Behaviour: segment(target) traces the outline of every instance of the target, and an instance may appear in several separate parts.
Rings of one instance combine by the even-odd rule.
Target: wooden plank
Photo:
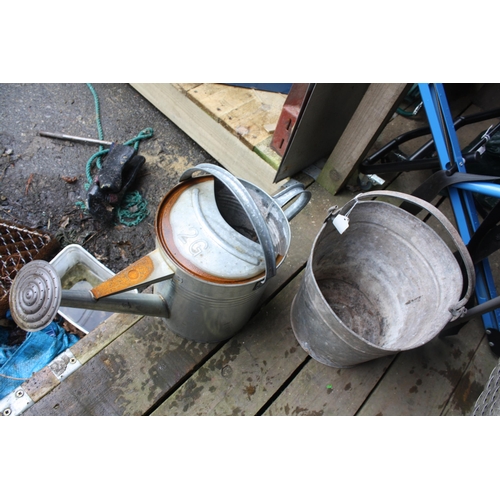
[[[182,92],[187,94],[191,89],[204,85],[200,83],[179,83],[177,84],[172,84],[173,86]]]
[[[188,97],[206,112],[210,116],[239,138],[252,150],[264,141],[271,142],[274,130],[279,118],[287,95],[271,92],[261,91],[254,89],[249,89],[221,84],[205,84],[191,85],[187,92]],[[275,153],[273,151],[271,162],[265,155],[260,156],[277,169],[274,160]],[[183,91],[189,87],[182,84]]]
[[[142,317],[141,315],[129,314],[113,314],[104,322],[71,347],[71,351],[80,363],[85,363],[117,338],[124,332],[138,322]]]
[[[487,383],[492,370],[497,366],[498,360],[498,356],[493,353],[488,343],[488,336],[485,335],[473,357],[472,361],[463,375],[456,389],[453,393],[443,413],[445,415],[470,415],[479,396]],[[497,251],[488,258],[497,291],[498,292],[499,284],[498,279],[500,267],[500,252]],[[480,330],[485,333],[484,325],[481,318],[479,317],[474,319]]]
[[[300,275],[258,313],[250,323],[218,352],[156,410],[152,414],[153,416],[180,415],[255,415],[308,356],[297,342],[291,328],[289,314],[291,303],[300,283]]]
[[[160,318],[144,317],[60,384],[36,404],[26,411],[24,415],[142,415],[159,398],[199,363],[215,346],[190,342],[168,331]]]
[[[366,156],[373,143],[391,117],[402,98],[408,90],[409,84],[388,84],[372,83],[369,87],[350,121],[325,164],[317,180],[322,186],[333,194],[337,194],[345,185],[347,181],[359,164]]]
[[[441,338],[436,338],[419,348],[400,353],[389,370],[357,414],[363,416],[372,416],[376,415],[391,416],[407,415],[420,416],[432,415],[436,416],[441,415],[482,340],[483,332],[477,320],[473,320],[464,326],[458,335]]]
[[[272,134],[264,127],[272,122],[276,123],[280,115],[270,113],[270,106],[263,104],[262,101],[252,100],[244,105],[240,106],[227,114],[224,118],[223,124],[232,131],[252,150],[258,144],[268,138],[272,138]]]
[[[228,114],[233,112],[245,104],[254,102],[254,96],[250,89],[236,88],[220,84],[204,83],[188,91],[188,94],[192,101],[202,108],[205,112],[218,121],[223,121]]]
[[[477,400],[481,394],[487,383],[492,370],[497,366],[498,361],[498,357],[493,354],[485,336],[481,341],[470,364],[457,385],[443,411],[442,414],[446,416],[466,416],[471,415]]]
[[[141,316],[135,315],[113,314],[104,322],[95,329],[89,333],[70,348],[75,357],[82,365],[84,364],[139,320]],[[21,386],[34,402],[38,401],[60,384],[60,380],[56,377],[50,368],[48,366],[36,373]]]
[[[257,185],[270,194],[275,192],[284,182],[274,184],[275,171],[271,165],[248,148],[242,141],[223,126],[217,122],[195,103],[171,84],[144,84],[134,83],[130,84],[170,119],[220,163],[236,176],[241,177]]]
[[[389,366],[394,356],[390,356],[365,363],[350,369],[340,369],[329,367],[311,359],[279,397],[272,404],[263,415],[270,416],[354,416]]]
[[[253,148],[253,151],[262,158],[268,163],[275,169],[277,170],[279,167],[282,159],[280,155],[274,151],[271,147],[272,137],[267,138],[258,144]]]

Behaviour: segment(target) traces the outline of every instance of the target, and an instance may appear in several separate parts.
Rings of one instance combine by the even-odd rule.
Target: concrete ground
[[[98,139],[94,96],[86,84],[33,84],[0,84],[0,219],[50,232],[65,246],[72,243],[80,244],[111,270],[117,272],[155,248],[154,220],[156,208],[163,197],[176,183],[184,170],[203,162],[217,163],[191,139],[131,87],[127,84],[93,84],[99,99],[101,123],[105,140],[123,143],[135,137],[145,128],[152,127],[154,131],[152,138],[140,141],[139,152],[146,160],[132,189],[138,191],[147,203],[149,214],[139,225],[130,227],[120,224],[107,225],[93,218],[76,205],[86,199],[86,165],[91,156],[99,150],[99,146],[44,137],[39,135],[40,130]]]

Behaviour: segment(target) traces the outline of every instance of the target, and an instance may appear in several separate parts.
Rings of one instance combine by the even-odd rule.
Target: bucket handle
[[[297,200],[289,207],[284,210],[284,214],[288,221],[290,221],[307,205],[311,198],[311,192],[305,190],[305,186],[301,183],[297,183],[284,188],[273,196],[273,200],[282,208],[287,203],[294,198],[298,196]]]
[[[259,287],[276,274],[276,260],[273,242],[266,222],[255,202],[245,187],[236,177],[226,170],[221,167],[204,163],[188,169],[180,176],[180,182],[192,177],[195,172],[203,172],[213,176],[220,180],[232,193],[238,200],[249,219],[256,233],[264,253],[265,269],[265,275],[263,279],[257,283]]]
[[[385,190],[376,190],[359,194],[344,206],[339,212],[343,212],[346,207],[352,203],[356,204],[360,199],[381,196],[391,197],[400,199],[416,205],[426,210],[437,219],[449,234],[460,254],[467,274],[468,286],[464,297],[453,307],[449,309],[452,315],[451,322],[465,314],[465,306],[469,300],[474,290],[475,284],[475,276],[474,265],[470,255],[458,232],[448,219],[435,207],[431,204],[417,197],[400,192]]]

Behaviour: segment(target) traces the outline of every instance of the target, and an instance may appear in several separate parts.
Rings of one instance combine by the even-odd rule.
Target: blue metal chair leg
[[[455,172],[466,172],[466,168],[457,137],[444,88],[442,84],[419,84],[419,88],[427,115],[438,155],[441,168],[451,174]],[[461,183],[447,188],[459,232],[465,244],[469,242],[472,235],[480,225],[472,194],[473,191],[500,197],[500,186],[490,183]],[[476,297],[479,304],[483,304],[497,297],[496,289],[488,259],[485,259],[476,265]],[[482,315],[483,324],[487,332],[500,332],[500,308]],[[500,346],[490,341],[490,345],[497,354]]]

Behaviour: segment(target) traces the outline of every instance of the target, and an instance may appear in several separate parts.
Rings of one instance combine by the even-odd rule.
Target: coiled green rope
[[[116,215],[119,223],[128,226],[135,226],[144,220],[149,214],[149,210],[147,207],[147,201],[142,197],[138,191],[135,191],[126,193],[120,205],[116,210]],[[101,158],[110,151],[100,144],[99,151],[92,155],[87,162],[86,169],[87,182],[84,187],[88,191],[93,183],[92,170],[94,162],[99,170],[102,168]],[[99,140],[104,140],[104,136],[100,116],[100,106],[98,96],[93,86],[87,82],[87,86],[93,95],[94,99],[96,118]],[[128,146],[132,145],[137,152],[141,140],[151,138],[154,134],[154,130],[150,127],[143,130],[135,137],[123,144]],[[79,207],[86,206],[81,202],[76,202]]]

